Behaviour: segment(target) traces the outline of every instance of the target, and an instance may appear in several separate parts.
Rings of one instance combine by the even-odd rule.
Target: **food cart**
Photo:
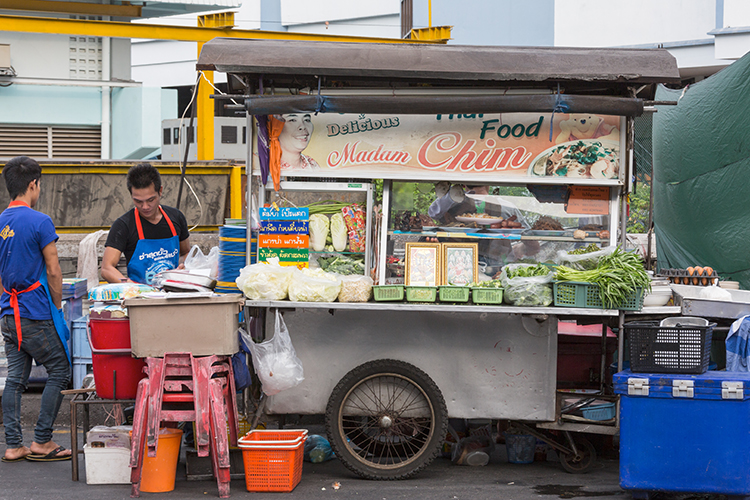
[[[228,73],[229,95],[215,96],[230,108],[247,111],[248,243],[261,206],[273,202],[283,205],[292,191],[363,192],[367,226],[365,265],[379,285],[420,282],[419,268],[400,270],[401,255],[422,243],[434,259],[425,264],[439,282],[445,269],[439,264],[442,247],[430,247],[431,240],[476,242],[485,271],[526,255],[521,250],[552,252],[594,242],[604,246],[625,243],[626,199],[632,178],[633,118],[643,112],[644,102],[638,93],[653,83],[680,81],[674,58],[663,50],[478,47],[216,39],[204,45],[197,68]],[[267,398],[264,411],[271,414],[325,414],[329,438],[338,457],[351,471],[370,479],[400,479],[417,474],[438,454],[451,418],[515,420],[568,431],[615,433],[617,427],[557,422],[556,404],[557,325],[560,318],[623,327],[624,311],[571,303],[571,307],[373,301],[362,303],[255,300],[246,302],[246,313],[261,323],[267,338],[274,334],[274,315],[266,312],[281,310],[306,376],[299,386]],[[474,201],[516,207],[519,214],[575,220],[575,227],[534,229],[530,222],[519,228],[464,227],[459,224],[393,224],[399,210],[412,210],[417,191],[431,193],[438,181],[457,184],[491,186],[490,194]],[[295,114],[315,125],[307,132],[304,167],[282,169],[278,193],[269,178],[262,182],[256,116]],[[562,461],[575,471],[591,448],[572,438],[560,448]],[[559,162],[580,142],[593,157],[582,163]],[[372,187],[382,179],[379,218]],[[505,249],[493,258],[480,250],[494,245]],[[585,230],[587,215],[602,227]],[[619,355],[622,362],[623,338],[619,334]]]

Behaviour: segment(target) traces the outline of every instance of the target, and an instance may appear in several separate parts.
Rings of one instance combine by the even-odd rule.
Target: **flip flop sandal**
[[[61,461],[70,460],[73,455],[59,456],[60,453],[66,450],[64,446],[60,446],[46,455],[36,454],[31,454],[25,457],[26,460],[33,461],[42,462]]]
[[[14,459],[7,459],[7,458],[3,456],[4,457],[0,457],[0,461],[1,461],[5,463],[9,463],[16,462],[25,461],[26,457],[26,456],[19,457]]]

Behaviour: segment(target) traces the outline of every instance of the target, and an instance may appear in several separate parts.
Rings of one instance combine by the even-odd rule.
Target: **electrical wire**
[[[227,94],[223,92],[215,86],[212,82],[208,80],[203,71],[199,72],[201,76],[214,90],[220,94],[225,95]],[[238,102],[233,99],[229,99],[236,105],[240,105]]]
[[[191,108],[198,92],[198,89],[201,76],[203,76],[203,72],[201,71],[196,78],[196,83],[194,87],[193,94],[180,119],[178,139],[178,150],[180,156],[184,156],[183,148],[187,148],[190,146],[183,139],[183,124],[187,110]],[[199,215],[198,222],[188,231],[191,231],[197,227],[202,219],[203,215],[203,208],[199,198],[189,181],[186,178],[183,171],[181,177],[181,182],[183,182],[187,185],[197,202],[199,209]],[[178,202],[180,197],[178,193]]]

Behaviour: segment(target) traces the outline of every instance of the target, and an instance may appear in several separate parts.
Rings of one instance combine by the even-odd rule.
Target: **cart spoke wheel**
[[[327,406],[326,419],[327,431],[334,451],[343,464],[360,476],[370,479],[403,479],[416,474],[430,463],[438,453],[447,429],[447,412],[444,400],[438,388],[428,375],[412,365],[397,360],[378,360],[364,364],[348,373],[333,390]]]
[[[570,473],[585,473],[589,471],[596,461],[596,452],[594,446],[586,439],[582,437],[577,437],[574,439],[578,453],[576,454],[560,454],[560,463],[564,470]]]

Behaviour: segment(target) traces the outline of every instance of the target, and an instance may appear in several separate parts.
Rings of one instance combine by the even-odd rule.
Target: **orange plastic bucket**
[[[157,446],[156,457],[148,457],[144,448],[144,454],[140,490],[144,492],[155,493],[173,491],[175,486],[175,479],[182,435],[182,430],[171,428],[160,429]]]

